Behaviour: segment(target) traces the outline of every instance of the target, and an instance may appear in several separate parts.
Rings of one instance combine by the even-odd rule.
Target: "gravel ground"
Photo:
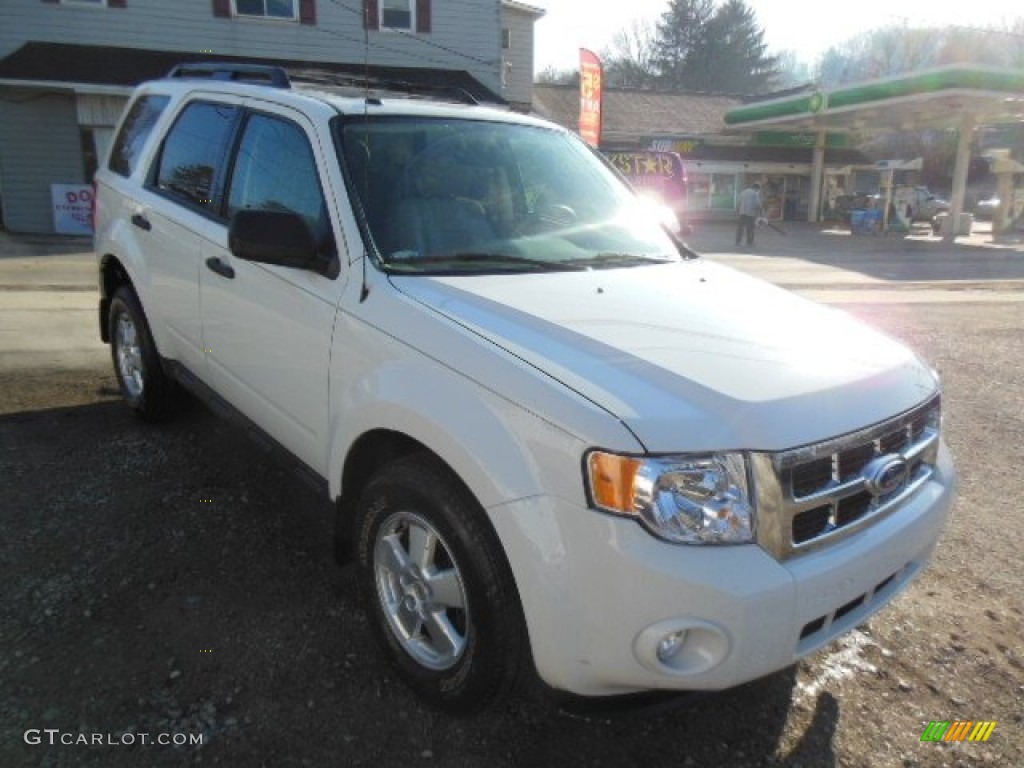
[[[329,506],[233,428],[194,404],[175,423],[154,427],[137,421],[119,401],[109,366],[0,371],[0,562],[4,579],[0,618],[0,766],[155,766],[209,764],[239,766],[702,766],[1023,766],[1024,677],[1020,506],[1024,460],[1024,303],[954,304],[859,304],[845,308],[909,342],[939,369],[945,380],[946,432],[961,474],[961,495],[935,559],[920,579],[887,610],[841,642],[768,679],[680,705],[593,712],[532,692],[471,719],[454,719],[422,708],[380,661],[357,605],[351,573],[332,564]],[[988,743],[935,744],[918,741],[928,720],[997,720]],[[132,745],[49,745],[44,729],[132,741]],[[162,733],[202,734],[203,746],[139,744]],[[42,745],[25,744],[26,729],[41,729]]]

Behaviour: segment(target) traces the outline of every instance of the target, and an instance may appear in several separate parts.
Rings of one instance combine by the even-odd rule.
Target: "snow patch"
[[[816,664],[817,672],[810,682],[797,682],[797,698],[802,703],[807,703],[816,699],[819,693],[831,683],[851,678],[858,672],[876,673],[879,669],[863,656],[864,649],[870,646],[880,647],[868,635],[859,630],[854,630],[838,640],[835,648]]]

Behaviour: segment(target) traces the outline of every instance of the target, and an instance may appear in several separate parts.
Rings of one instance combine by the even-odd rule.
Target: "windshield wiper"
[[[594,264],[603,265],[607,264],[622,265],[632,265],[656,263],[672,263],[676,259],[650,255],[621,252],[601,252],[576,263]]]
[[[436,266],[450,264],[486,264],[498,267],[528,267],[532,269],[544,271],[560,271],[568,269],[583,269],[577,262],[553,261],[537,259],[516,255],[486,252],[457,252],[457,253],[422,256],[402,253],[392,255],[388,262],[388,266],[404,269],[413,269],[422,265]]]

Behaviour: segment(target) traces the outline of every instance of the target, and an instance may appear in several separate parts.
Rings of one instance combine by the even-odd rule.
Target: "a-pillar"
[[[970,155],[970,150],[975,124],[973,116],[965,114],[962,118],[958,137],[949,214],[949,226],[944,235],[945,242],[953,242],[958,232],[961,212],[963,212]]]

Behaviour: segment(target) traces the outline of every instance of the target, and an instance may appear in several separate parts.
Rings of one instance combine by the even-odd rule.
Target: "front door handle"
[[[148,219],[143,214],[137,213],[131,216],[131,220],[132,224],[145,231],[151,231],[152,226]]]
[[[206,265],[209,269],[226,278],[231,279],[235,278],[235,271],[230,265],[226,264],[218,257],[211,257],[206,260]]]

